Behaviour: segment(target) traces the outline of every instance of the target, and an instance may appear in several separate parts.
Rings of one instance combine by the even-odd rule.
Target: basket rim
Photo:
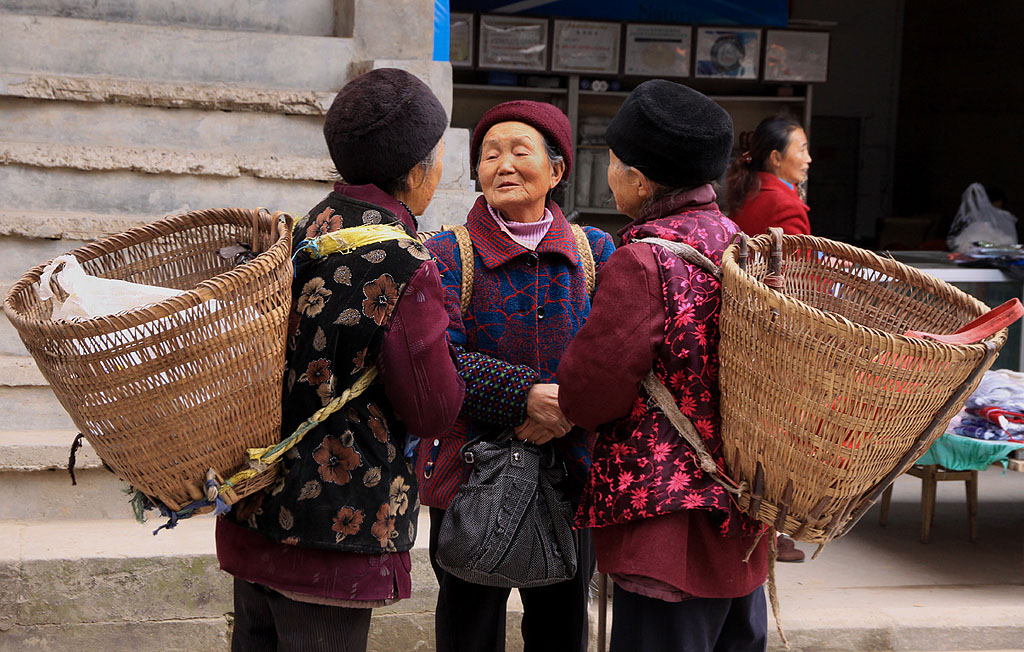
[[[142,325],[198,306],[208,301],[227,296],[231,286],[247,281],[251,276],[269,273],[290,257],[291,214],[279,210],[271,214],[266,207],[253,209],[239,208],[219,208],[198,210],[170,216],[88,244],[61,255],[74,255],[81,263],[191,227],[236,222],[231,220],[225,220],[225,216],[244,216],[250,223],[258,218],[270,216],[278,230],[274,243],[251,261],[206,279],[179,295],[117,313],[81,320],[58,320],[30,318],[17,309],[13,298],[27,287],[38,282],[44,269],[53,259],[31,268],[10,288],[3,302],[4,312],[17,329],[33,328],[45,331],[58,331],[79,336],[101,335]]]
[[[792,311],[820,322],[825,322],[889,340],[903,347],[923,347],[938,351],[960,354],[968,350],[976,354],[984,353],[985,342],[995,342],[1000,348],[1008,336],[1008,330],[1004,328],[982,342],[971,344],[951,344],[923,338],[913,338],[857,323],[838,313],[826,312],[780,292],[764,284],[748,272],[739,268],[737,261],[739,245],[734,241],[722,255],[722,286],[724,290],[726,276],[731,275],[750,285],[753,290],[760,293],[769,304]],[[810,235],[782,235],[783,248],[794,243],[809,246],[828,255],[858,263],[884,274],[907,281],[913,286],[931,291],[935,294],[951,294],[977,309],[979,316],[992,309],[978,299],[954,286],[906,264],[845,243]],[[771,242],[771,235],[764,234],[747,238],[748,251],[755,251],[767,257]]]

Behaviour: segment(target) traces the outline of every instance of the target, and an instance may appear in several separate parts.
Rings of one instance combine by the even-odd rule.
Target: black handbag
[[[477,440],[469,442],[462,449],[463,458],[472,465],[470,477],[461,487],[445,512],[438,538],[436,561],[445,571],[468,582],[492,586],[523,588],[546,585],[567,580],[575,576],[577,568],[577,534],[572,527],[573,514],[571,504],[557,487],[565,476],[564,467],[556,461],[550,446],[540,447],[518,441],[508,431],[496,441]]]

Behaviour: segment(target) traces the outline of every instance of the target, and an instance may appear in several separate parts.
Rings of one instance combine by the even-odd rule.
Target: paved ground
[[[879,527],[877,505],[848,536],[825,547],[817,559],[799,564],[779,564],[777,571],[783,623],[796,650],[932,651],[1024,649],[1024,473],[1005,472],[995,468],[982,473],[979,484],[979,530],[977,543],[969,543],[964,486],[962,482],[939,483],[936,511],[929,544],[919,543],[920,480],[905,475],[896,482],[888,527]],[[815,546],[799,544],[810,555]],[[776,640],[771,647],[781,650]]]

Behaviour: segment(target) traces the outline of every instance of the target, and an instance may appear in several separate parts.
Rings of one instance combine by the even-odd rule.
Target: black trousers
[[[231,645],[231,652],[366,652],[372,610],[321,605],[295,601],[261,585],[244,581],[236,578],[234,582],[234,597],[235,617]]]
[[[613,599],[613,621],[609,652],[765,652],[767,640],[767,610],[764,590],[761,586],[747,596],[732,599],[694,598],[674,603],[646,597],[625,590],[615,585]]]
[[[436,652],[503,652],[505,648],[506,605],[511,589],[473,584],[449,574],[436,563],[436,549],[444,510],[430,508],[430,559],[439,584],[439,592],[435,615]],[[587,604],[590,578],[593,572],[595,560],[589,531],[581,531],[578,570],[574,579],[550,585],[519,590],[524,610],[522,625],[525,652],[586,652],[588,636]]]

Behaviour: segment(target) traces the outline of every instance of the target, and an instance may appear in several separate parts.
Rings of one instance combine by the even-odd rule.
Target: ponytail
[[[788,146],[791,133],[800,127],[799,122],[787,115],[779,115],[764,119],[756,128],[750,140],[750,147],[732,162],[727,172],[726,182],[727,186],[726,197],[727,214],[734,215],[746,201],[756,195],[760,189],[760,181],[757,172],[767,172],[769,157],[774,150],[783,154]]]

